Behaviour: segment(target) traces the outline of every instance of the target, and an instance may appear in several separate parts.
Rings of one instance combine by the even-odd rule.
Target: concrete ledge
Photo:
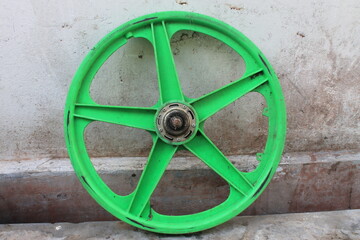
[[[241,239],[248,240],[252,239],[263,240],[300,239],[313,240],[344,239],[351,240],[360,239],[360,210],[348,210],[346,211],[303,213],[274,215],[258,216],[247,216],[237,217],[223,224],[212,229],[197,233],[185,235],[174,235],[174,236],[151,233],[134,228],[122,222],[90,222],[74,224],[69,223],[41,224],[12,224],[0,225],[0,239],[25,239],[29,240],[48,239],[70,239],[74,240],[81,239],[184,239]]]
[[[87,193],[82,187],[76,177],[68,159],[40,159],[36,160],[10,161],[0,161],[0,210],[1,214],[0,223],[55,222],[77,222],[107,220],[115,220],[112,216],[100,207]],[[247,215],[338,210],[360,208],[360,154],[356,152],[328,152],[285,154],[274,178],[268,187],[258,200],[242,214]],[[227,184],[198,160],[194,158],[175,158],[172,162],[153,197],[152,202],[156,211],[169,214],[188,214],[207,209],[225,200],[228,190]],[[117,193],[124,194],[130,193],[135,187],[146,159],[142,158],[102,158],[92,160],[100,174],[108,185]],[[247,171],[253,169],[257,162],[254,157],[246,156],[230,156],[230,160],[240,169]]]

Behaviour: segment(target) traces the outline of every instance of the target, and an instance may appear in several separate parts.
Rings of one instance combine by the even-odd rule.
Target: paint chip
[[[182,0],[176,0],[176,3],[182,5],[187,5],[188,3],[186,1]]]
[[[304,38],[305,36],[305,34],[301,32],[297,32],[296,34],[301,37]]]
[[[245,9],[243,7],[239,7],[234,5],[229,4],[225,4],[232,10],[237,10],[237,11]]]

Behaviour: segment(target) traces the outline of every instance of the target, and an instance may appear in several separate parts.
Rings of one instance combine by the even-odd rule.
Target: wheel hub
[[[186,141],[194,134],[196,127],[196,120],[194,110],[187,106],[183,104],[179,103],[171,103],[162,108],[159,112],[157,118],[157,128],[159,136],[169,142],[174,143],[178,143]]]

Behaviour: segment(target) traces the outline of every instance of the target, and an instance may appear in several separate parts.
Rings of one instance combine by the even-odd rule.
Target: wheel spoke
[[[140,178],[138,185],[133,194],[133,196],[128,209],[129,212],[137,216],[140,216],[144,210],[146,206],[150,206],[149,203],[151,196],[159,182],[175,152],[176,152],[177,147],[172,145],[167,144],[158,138],[155,141],[149,156],[148,161]]]
[[[76,104],[74,116],[80,118],[111,123],[132,127],[151,131],[155,131],[154,123],[156,110],[149,108],[132,107],[116,106],[103,105],[91,104]]]
[[[253,90],[268,80],[261,69],[260,70],[255,71],[248,75],[244,76],[238,80],[226,85],[221,88],[207,94],[199,98],[192,101],[191,104],[195,109],[198,115],[200,123],[205,120],[231,103],[239,98]]]
[[[234,166],[212,142],[205,134],[202,130],[199,130],[198,134],[193,140],[188,143],[184,145],[187,149],[200,159],[218,174],[225,180],[235,189],[245,196],[246,196],[249,191],[253,189],[253,186],[247,178],[238,170]]]
[[[170,42],[165,23],[163,20],[161,23],[155,24],[151,24],[152,36],[157,68],[159,87],[161,102],[164,103],[171,101],[183,101],[184,99],[181,88],[176,69],[171,49]]]

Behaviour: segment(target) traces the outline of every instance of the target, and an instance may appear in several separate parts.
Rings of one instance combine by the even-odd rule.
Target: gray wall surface
[[[67,156],[63,135],[63,108],[71,79],[85,55],[100,39],[117,26],[136,17],[158,11],[179,10],[196,12],[215,17],[231,25],[249,37],[265,54],[277,73],[285,95],[288,115],[287,152],[355,149],[360,148],[360,41],[360,2],[356,0],[255,1],[187,0],[94,1],[76,0],[53,1],[37,0],[22,0],[16,1],[2,0],[0,4],[0,93],[1,99],[0,116],[0,159],[18,159]],[[98,73],[91,89],[91,94],[97,102],[105,104],[148,106],[156,102],[158,94],[153,50],[150,44],[140,39],[132,39],[128,44],[113,55]],[[199,96],[240,77],[244,70],[242,59],[224,44],[201,34],[183,31],[172,38],[172,48],[184,91],[189,96]],[[266,120],[260,115],[265,103],[258,94],[253,93],[246,96],[211,118],[206,125],[206,132],[226,155],[255,153],[261,151],[266,137]],[[91,156],[146,156],[151,145],[151,138],[146,132],[108,124],[94,123],[86,131],[86,142]]]

